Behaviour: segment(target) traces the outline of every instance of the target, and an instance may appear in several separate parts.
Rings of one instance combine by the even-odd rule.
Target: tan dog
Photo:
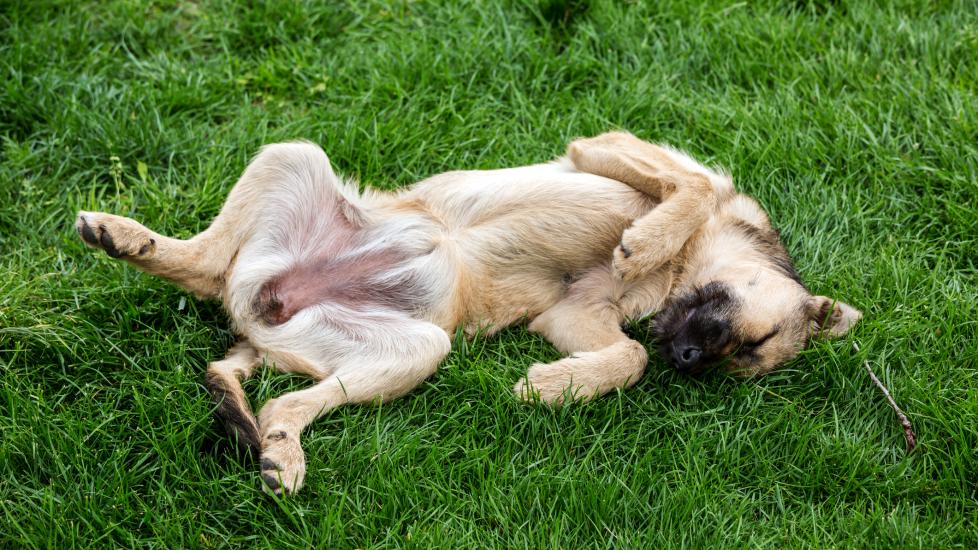
[[[490,333],[522,319],[568,356],[554,363],[533,365],[515,388],[518,395],[555,403],[570,397],[586,399],[635,384],[646,368],[647,351],[621,331],[623,321],[659,310],[654,323],[665,358],[682,371],[697,372],[724,360],[727,369],[746,374],[764,373],[796,354],[814,334],[841,335],[860,317],[859,311],[829,298],[811,295],[800,281],[766,215],[754,200],[736,193],[729,177],[705,168],[680,152],[644,142],[622,132],[572,142],[565,158],[552,163],[512,169],[445,173],[395,193],[361,192],[335,175],[323,150],[306,142],[266,146],[252,162],[230,193],[222,211],[207,230],[187,241],[164,237],[125,217],[81,211],[75,226],[85,242],[152,274],[166,278],[204,298],[220,298],[241,338],[225,358],[207,366],[207,385],[218,405],[217,413],[241,444],[260,451],[265,488],[279,494],[299,490],[306,470],[299,435],[318,416],[340,405],[397,398],[431,375],[448,352],[455,328]],[[284,371],[303,373],[317,381],[312,387],[267,401],[255,421],[240,382],[264,361]]]

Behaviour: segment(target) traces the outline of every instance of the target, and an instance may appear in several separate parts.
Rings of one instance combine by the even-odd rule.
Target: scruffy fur
[[[224,208],[208,229],[187,241],[164,237],[125,217],[81,211],[75,225],[83,241],[154,275],[162,276],[204,298],[220,298],[241,338],[224,359],[209,364],[205,381],[217,404],[216,412],[241,444],[259,451],[265,489],[280,494],[298,491],[305,475],[305,459],[299,440],[303,428],[340,404],[396,399],[431,375],[448,352],[455,329],[488,334],[522,320],[568,356],[550,364],[534,364],[513,389],[521,398],[557,403],[570,398],[586,399],[634,384],[646,369],[647,351],[620,330],[624,320],[659,310],[655,324],[664,356],[678,369],[695,373],[723,361],[727,369],[743,374],[763,374],[796,354],[814,334],[842,334],[861,316],[854,308],[805,290],[763,210],[751,199],[736,192],[729,177],[700,165],[683,153],[618,132],[572,142],[565,157],[555,162],[521,168],[439,174],[397,193],[361,192],[335,175],[323,150],[307,142],[264,146],[229,194]],[[267,401],[255,419],[240,384],[262,363],[312,377],[314,386]]]

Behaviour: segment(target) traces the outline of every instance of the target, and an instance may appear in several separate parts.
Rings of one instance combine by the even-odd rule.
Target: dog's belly
[[[263,322],[273,325],[285,323],[301,310],[320,303],[328,302],[350,310],[360,310],[379,308],[408,312],[416,311],[425,300],[421,293],[421,282],[415,274],[409,272],[396,277],[383,277],[405,263],[407,259],[398,250],[380,250],[361,254],[351,254],[339,257],[314,257],[298,261],[286,270],[276,275],[264,283],[254,303],[254,311]]]
[[[411,212],[362,227],[352,225],[338,209],[329,204],[314,205],[300,200],[268,213],[266,225],[240,249],[225,290],[225,305],[240,332],[246,335],[273,334],[264,329],[287,325],[302,312],[326,308],[333,312],[325,315],[336,320],[350,316],[367,316],[383,312],[413,316],[422,311],[429,311],[433,303],[443,302],[447,277],[437,275],[443,270],[435,242],[440,234],[439,227],[424,216]]]
[[[654,208],[655,202],[648,196],[620,182],[575,171],[559,164],[553,163],[513,169],[443,174],[418,184],[407,196],[421,200],[441,219],[446,228],[446,240],[454,245],[467,273],[469,291],[464,298],[462,321],[468,327],[492,331],[525,318],[532,318],[550,307],[565,295],[569,283],[588,270],[611,261],[614,248],[620,241],[622,233],[634,220]]]
[[[268,328],[286,325],[304,311],[322,308],[355,316],[380,311],[398,312],[431,321],[449,331],[458,325],[499,328],[546,310],[565,294],[568,284],[588,269],[609,262],[622,233],[631,222],[654,207],[654,202],[647,196],[619,182],[550,164],[505,170],[449,173],[427,180],[376,205],[382,221],[367,228],[354,228],[334,205],[295,199],[268,213],[266,228],[241,248],[225,292],[225,304],[241,333],[258,335]]]

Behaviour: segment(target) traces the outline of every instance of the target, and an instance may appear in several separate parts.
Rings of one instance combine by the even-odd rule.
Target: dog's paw
[[[639,268],[636,262],[632,259],[634,255],[634,251],[632,247],[626,244],[623,238],[613,252],[612,265],[613,272],[619,280],[629,281],[635,279]]]
[[[660,248],[646,246],[647,240],[640,236],[633,229],[629,229],[624,232],[619,244],[613,251],[612,268],[615,275],[620,279],[627,282],[637,281],[657,270],[669,260],[669,256]]]
[[[297,435],[284,430],[272,429],[264,437],[262,443],[263,448],[260,461],[262,490],[268,494],[279,496],[285,496],[294,494],[300,489],[303,483],[306,471],[305,459]]]
[[[76,220],[75,227],[81,239],[89,246],[104,250],[111,258],[124,259],[148,258],[152,256],[156,247],[156,241],[151,237],[148,229],[133,220],[124,217],[101,213],[85,212],[80,212]]]
[[[574,384],[571,374],[573,370],[570,364],[576,360],[573,356],[548,364],[536,363],[529,368],[526,377],[520,379],[512,390],[522,400],[531,402],[538,401],[552,405],[559,405],[567,401],[586,400],[588,396],[579,395],[580,386]]]

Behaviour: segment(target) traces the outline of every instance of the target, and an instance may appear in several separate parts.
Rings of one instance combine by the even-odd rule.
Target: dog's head
[[[679,287],[652,322],[662,357],[672,366],[683,373],[698,374],[719,366],[732,373],[748,376],[766,373],[792,358],[814,337],[832,337],[844,334],[861,318],[861,313],[849,305],[828,297],[812,295],[800,280],[775,230],[771,228],[764,213],[753,200],[740,196],[705,228],[688,257],[689,276],[686,284]]]

